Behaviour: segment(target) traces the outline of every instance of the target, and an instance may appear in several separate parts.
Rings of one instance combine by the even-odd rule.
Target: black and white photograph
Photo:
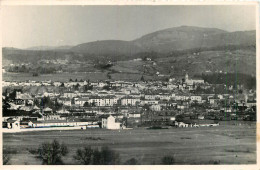
[[[257,90],[257,37],[259,29],[258,3],[219,4],[205,5],[196,5],[1,5],[2,69],[2,163],[5,167],[9,165],[257,165]]]

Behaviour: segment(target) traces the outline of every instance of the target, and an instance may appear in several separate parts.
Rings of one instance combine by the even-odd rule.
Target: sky
[[[210,5],[206,6],[2,6],[1,12],[2,20],[2,45],[5,47],[26,48],[34,46],[52,46],[75,45],[88,42],[100,40],[123,40],[130,41],[152,32],[168,28],[182,26],[181,25],[217,28],[232,32],[235,31],[256,30],[256,24],[255,13],[256,11],[255,6],[235,5],[217,6]]]

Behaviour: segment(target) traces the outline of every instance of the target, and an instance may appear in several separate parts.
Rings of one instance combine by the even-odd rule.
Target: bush
[[[85,147],[85,148],[81,150],[82,149],[78,149],[76,152],[76,156],[75,154],[74,159],[77,159],[75,160],[79,161],[79,163],[84,165],[88,165],[92,163],[93,155],[94,151],[89,147]]]
[[[38,151],[38,158],[42,160],[42,164],[47,165],[59,165],[63,164],[62,157],[67,155],[68,153],[67,145],[66,147],[64,144],[60,144],[57,140],[55,140],[51,143],[44,143],[39,146]]]
[[[173,165],[175,162],[174,158],[171,156],[167,156],[163,157],[161,161],[163,165]]]
[[[100,151],[97,149],[93,149],[90,147],[86,147],[83,149],[78,149],[76,152],[76,156],[75,154],[74,159],[78,161],[80,164],[89,165],[116,165],[120,164],[120,159],[119,154],[112,150],[107,147],[102,147]]]

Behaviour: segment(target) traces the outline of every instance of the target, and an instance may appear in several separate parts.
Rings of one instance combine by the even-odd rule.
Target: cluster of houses
[[[4,113],[3,122],[5,122],[5,127],[9,128],[26,127],[36,128],[51,127],[81,127],[88,128],[98,127],[110,129],[118,129],[128,127],[123,123],[124,118],[138,122],[142,122],[144,113],[152,112],[156,115],[166,112],[174,112],[168,120],[172,120],[177,114],[191,114],[198,105],[207,108],[204,112],[197,115],[197,119],[203,119],[207,113],[223,113],[231,116],[239,112],[255,111],[256,107],[256,98],[255,91],[244,90],[244,93],[238,94],[195,94],[194,90],[199,87],[204,90],[213,86],[201,80],[189,79],[187,73],[184,79],[180,80],[171,79],[167,82],[154,81],[148,82],[102,81],[97,82],[81,81],[57,82],[48,81],[38,82],[34,81],[20,82],[3,82],[3,89],[22,87],[27,87],[27,89],[38,89],[36,90],[24,90],[16,92],[15,98],[10,99],[11,90],[6,90],[3,99],[8,105]],[[60,106],[57,110],[51,106],[41,105],[43,98],[47,98],[55,104]],[[196,123],[188,123],[175,121],[175,126],[184,127],[197,126]],[[208,126],[216,126],[217,124],[212,123]],[[32,118],[25,121],[24,118]],[[33,120],[36,116],[38,120]],[[86,90],[86,87],[92,88]]]

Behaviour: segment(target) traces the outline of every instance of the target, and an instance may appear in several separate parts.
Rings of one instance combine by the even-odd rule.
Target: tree
[[[165,165],[173,165],[175,162],[174,158],[171,156],[164,156],[161,161],[162,164]]]
[[[91,149],[91,147],[86,147],[83,149],[78,149],[74,158],[76,160],[81,164],[88,165],[116,165],[120,164],[120,159],[119,154],[112,150],[107,147],[102,147],[101,150],[95,149]]]
[[[15,89],[10,93],[9,94],[8,100],[14,100],[16,97],[16,93],[19,92],[23,93],[21,89]]]
[[[71,104],[74,105],[75,103],[75,99],[73,97],[71,100]]]
[[[74,87],[75,90],[79,90],[79,88],[80,86],[78,82]]]
[[[93,161],[92,162],[93,158],[94,150],[91,149],[91,147],[85,147],[85,148],[81,150],[82,149],[78,149],[76,152],[76,156],[75,154],[74,159],[76,159],[80,164],[87,165],[91,164]]]
[[[42,164],[47,165],[59,165],[63,164],[62,157],[67,155],[68,153],[68,149],[66,145],[65,144],[61,144],[56,140],[55,140],[51,143],[43,143],[39,146],[38,151],[38,158],[42,160]]]
[[[143,81],[144,83],[145,80],[142,74],[141,81]]]
[[[36,72],[35,72],[31,75],[34,77],[36,77],[40,75]]]
[[[65,87],[64,83],[62,82],[60,86],[61,87]]]
[[[85,107],[89,107],[90,106],[89,102],[85,102],[83,106]]]
[[[100,153],[101,154],[100,165],[116,165],[120,164],[120,161],[119,154],[112,150],[107,147],[102,147]]]
[[[46,97],[45,95],[41,100],[41,106],[45,108],[48,107],[52,108],[53,110],[54,106],[54,103],[50,98],[49,96]]]

